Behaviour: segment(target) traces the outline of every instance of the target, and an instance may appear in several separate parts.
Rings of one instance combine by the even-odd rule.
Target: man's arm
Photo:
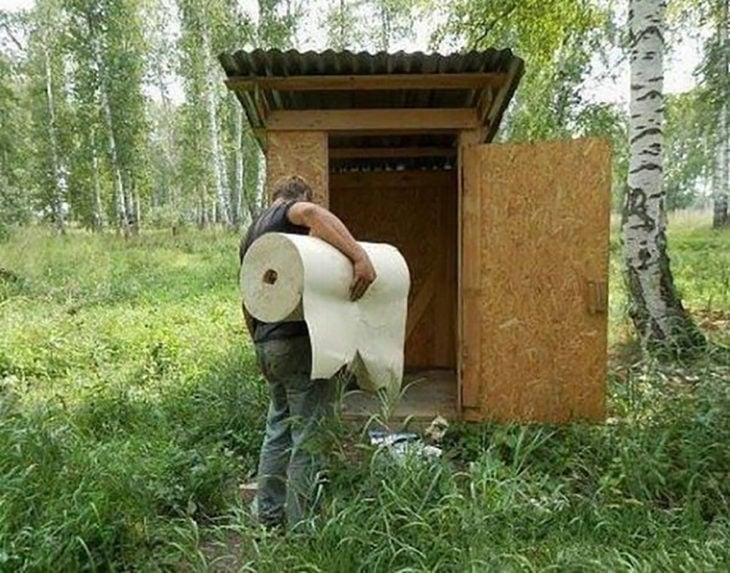
[[[351,300],[357,300],[364,294],[371,283],[375,280],[377,275],[370,259],[366,252],[357,242],[341,220],[331,212],[313,203],[305,202],[299,202],[294,204],[289,208],[288,217],[291,222],[297,225],[308,227],[311,235],[319,238],[327,242],[339,250],[350,259],[353,265],[353,281],[350,287],[350,294]]]

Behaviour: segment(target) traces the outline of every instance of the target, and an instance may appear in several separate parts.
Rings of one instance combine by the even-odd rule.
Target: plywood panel
[[[607,320],[605,288],[601,289],[607,280],[610,191],[610,148],[604,140],[575,140],[513,145],[481,145],[466,153],[464,169],[473,174],[480,189],[478,251],[480,272],[478,286],[479,388],[469,388],[479,401],[482,416],[498,420],[530,420],[548,422],[564,422],[577,419],[600,420],[604,418]],[[474,316],[464,311],[465,333],[474,331]],[[471,224],[465,215],[465,240]],[[598,290],[601,301],[591,299]]]
[[[303,176],[313,188],[316,202],[328,206],[328,157],[327,134],[323,132],[303,132],[291,131],[289,132],[267,132],[266,160],[267,168],[267,191],[270,192],[272,187],[280,178],[293,175]]]
[[[411,272],[412,285],[409,300],[409,314],[421,316],[406,343],[406,369],[441,367],[454,368],[456,363],[456,225],[457,213],[456,174],[452,172],[403,171],[330,175],[330,208],[342,219],[358,240],[392,243],[400,249],[407,261]]]
[[[479,255],[480,204],[479,170],[481,165],[477,145],[481,140],[481,130],[469,130],[461,133],[459,137],[459,163],[461,167],[459,185],[459,213],[458,286],[457,308],[458,317],[457,354],[458,362],[459,412],[465,412],[473,408],[478,418],[480,410],[480,398],[478,393],[480,386],[480,339],[479,334],[480,322],[473,317],[478,317],[480,312],[479,281],[481,271]],[[464,315],[471,316],[472,320],[464,321]]]

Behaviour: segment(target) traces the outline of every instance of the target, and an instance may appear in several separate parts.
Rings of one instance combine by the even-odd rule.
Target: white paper
[[[397,392],[402,382],[407,305],[410,277],[405,259],[395,247],[386,244],[360,243],[370,257],[378,277],[359,301],[349,301],[349,288],[352,281],[352,264],[341,252],[322,240],[307,236],[268,232],[253,243],[244,258],[241,270],[241,290],[244,304],[251,315],[264,322],[305,319],[312,343],[312,379],[329,378],[345,365],[354,373],[361,388],[372,391],[384,388],[390,393]]]

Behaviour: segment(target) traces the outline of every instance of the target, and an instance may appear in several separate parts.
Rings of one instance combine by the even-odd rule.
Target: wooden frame
[[[225,82],[229,89],[244,91],[251,91],[257,88],[281,91],[352,91],[356,90],[447,89],[463,90],[480,89],[487,87],[500,88],[508,78],[506,73],[475,72],[471,73],[398,74],[354,75],[335,76],[331,75],[289,76],[277,76],[252,78],[246,77],[230,77]]]
[[[268,116],[265,128],[270,131],[322,131],[329,132],[344,131],[348,132],[366,130],[404,132],[418,132],[453,131],[477,127],[478,121],[475,108],[420,108],[396,109],[385,109],[299,110],[284,110],[272,111]]]
[[[347,159],[370,158],[403,158],[426,157],[452,157],[456,156],[456,149],[445,147],[393,147],[371,148],[356,147],[352,148],[330,148],[329,153],[330,159]]]
[[[457,365],[458,409],[463,418],[469,419],[468,410],[478,411],[480,398],[477,394],[480,371],[480,344],[479,321],[473,318],[479,316],[480,272],[480,205],[478,161],[474,161],[475,146],[482,140],[482,130],[472,130],[459,133],[459,216],[458,242],[457,346]]]

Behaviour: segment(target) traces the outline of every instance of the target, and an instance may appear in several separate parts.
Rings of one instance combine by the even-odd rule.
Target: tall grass
[[[722,571],[730,569],[730,370],[709,356],[689,369],[669,368],[643,361],[616,362],[610,374],[610,419],[606,425],[544,426],[453,425],[445,436],[444,459],[428,461],[415,456],[401,461],[370,447],[349,429],[335,427],[329,475],[318,512],[304,535],[267,535],[253,528],[236,486],[252,475],[260,442],[266,399],[238,311],[236,236],[197,232],[175,237],[155,233],[130,241],[75,232],[60,238],[39,229],[25,229],[0,246],[0,266],[9,273],[0,280],[0,536],[0,571],[99,570],[413,571],[661,570]],[[686,224],[670,234],[674,273],[687,305],[715,341],[728,343],[730,237]],[[611,340],[618,345],[629,335],[615,242],[612,249]]]

